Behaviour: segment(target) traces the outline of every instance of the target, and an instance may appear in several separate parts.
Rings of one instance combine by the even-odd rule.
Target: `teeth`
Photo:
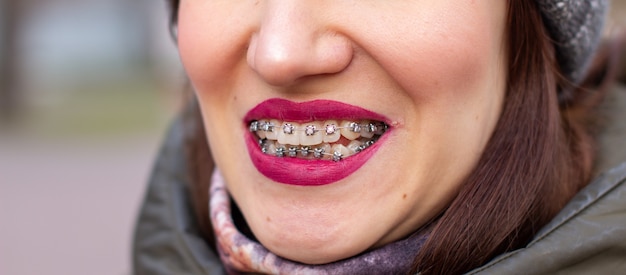
[[[269,120],[269,123],[266,123],[263,128],[266,134],[266,138],[270,140],[277,140],[277,134],[279,129],[280,121],[276,120],[277,119],[275,119]]]
[[[285,149],[284,145],[280,145],[278,146],[277,146],[275,155],[278,157],[283,157],[285,156],[287,152],[286,151],[286,147]]]
[[[299,124],[295,123],[283,123],[280,130],[278,131],[277,135],[277,139],[279,143],[283,144],[296,145],[300,145],[300,137],[296,130],[297,129],[301,127]]]
[[[318,159],[321,159],[323,156],[325,152],[326,151],[322,148],[314,148],[313,151],[313,156]]]
[[[352,140],[347,146],[347,147],[351,154],[353,154],[357,153],[361,151],[362,150],[358,147],[362,145],[362,142],[358,140]]]
[[[377,126],[377,128],[375,134],[377,135],[381,135],[387,130],[388,126],[385,124],[386,125],[381,125]]]
[[[259,121],[254,121],[250,123],[249,129],[251,132],[255,132],[259,130]]]
[[[313,157],[317,159],[330,159],[331,151],[331,145],[327,144],[322,144],[314,148],[313,149]]]
[[[276,146],[274,141],[270,141],[268,140],[265,145],[266,151],[265,153],[271,155],[275,155],[276,153]]]
[[[264,120],[260,120],[258,121],[253,121],[250,126],[250,131],[256,129],[258,130],[254,131],[259,137],[259,138],[263,139],[266,138],[266,130],[264,130],[269,128],[268,123],[269,125],[269,121]]]
[[[340,144],[332,144],[324,143],[313,147],[309,146],[295,146],[291,145],[287,146],[280,144],[275,141],[263,139],[259,141],[262,153],[279,157],[285,157],[311,159],[318,159],[340,161],[364,150],[375,143],[375,139],[364,139],[351,141],[347,146]]]
[[[288,156],[291,157],[296,157],[298,153],[298,149],[300,149],[296,146],[290,146],[288,149]]]
[[[319,148],[323,148],[324,152],[328,154],[325,155],[330,156],[331,150],[331,145],[326,143],[319,145]],[[328,156],[327,158],[329,158]]]
[[[354,122],[351,122],[349,125],[349,129],[353,132],[357,133],[361,131],[361,127],[358,123]]]
[[[340,124],[341,130],[341,135],[350,140],[354,140],[360,137],[360,126],[358,126],[358,123],[349,121],[344,121]]]
[[[290,123],[284,123],[282,126],[283,132],[284,134],[288,134],[290,135],[294,133],[295,129],[296,128],[294,124]]]
[[[340,138],[341,136],[338,122],[334,120],[329,120],[324,123],[324,125],[323,142],[330,143],[337,142]]]
[[[363,137],[367,138],[371,138],[374,136],[377,129],[376,125],[368,121],[364,121],[360,124],[363,125],[364,125],[360,130],[360,136]]]
[[[260,139],[265,139],[266,137],[266,132],[261,130],[259,131],[256,132],[256,133]]]
[[[315,145],[323,143],[323,132],[322,124],[318,122],[312,122],[301,125],[304,127],[304,131],[298,131],[300,145]]]
[[[363,120],[358,122],[329,120],[325,121],[315,121],[302,124],[291,122],[283,122],[276,119],[251,121],[249,130],[256,133],[261,151],[266,154],[278,157],[283,157],[340,161],[364,150],[373,144],[386,131],[387,127],[385,123]],[[343,135],[343,142],[337,144]],[[347,145],[343,144],[349,141]]]
[[[261,120],[260,122],[259,120],[259,129],[263,131],[271,131],[272,129],[272,125],[268,122],[270,121],[265,120]]]
[[[358,123],[353,121],[344,121],[338,122],[335,120],[330,120],[322,122],[311,122],[304,124],[300,124],[293,122],[282,122],[275,119],[270,120],[261,120],[251,122],[249,129],[257,134],[260,139],[266,138],[269,140],[278,140],[280,144],[297,145],[317,145],[323,142],[328,143],[333,143],[339,141],[342,136],[349,140],[355,140],[361,137],[370,139],[377,135],[379,136],[383,134],[388,127],[383,123],[378,123],[365,120]]]
[[[332,152],[332,157],[333,161],[340,161],[341,159],[349,156],[352,155],[349,149],[343,145],[341,144],[336,144],[334,145],[333,145],[331,150]]]

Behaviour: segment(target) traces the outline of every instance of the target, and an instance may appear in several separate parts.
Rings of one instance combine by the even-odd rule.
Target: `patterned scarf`
[[[269,251],[259,243],[251,240],[238,231],[231,216],[230,197],[227,191],[224,180],[219,171],[215,169],[210,190],[210,214],[221,260],[229,274],[254,273],[283,274],[405,274],[409,272],[415,257],[426,238],[428,234],[420,233],[415,233],[405,239],[397,241],[350,258],[331,263],[318,265],[310,265],[294,262],[280,257]]]

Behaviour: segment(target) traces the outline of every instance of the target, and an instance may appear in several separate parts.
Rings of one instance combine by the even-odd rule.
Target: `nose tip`
[[[261,27],[259,32],[252,35],[247,54],[248,65],[266,82],[275,86],[285,86],[307,76],[339,73],[351,63],[353,51],[350,41],[344,36],[327,32],[322,32],[310,27],[301,28],[288,27],[276,28],[267,25]]]

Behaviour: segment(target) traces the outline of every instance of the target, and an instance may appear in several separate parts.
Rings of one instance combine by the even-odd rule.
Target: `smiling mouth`
[[[331,160],[337,162],[362,152],[375,143],[386,131],[389,127],[384,122],[369,120],[352,121],[348,120],[330,120],[301,123],[271,119],[262,119],[249,122],[249,131],[253,133],[258,143],[260,150],[265,154],[277,157],[285,157],[315,160]]]
[[[320,186],[338,182],[355,172],[373,157],[392,135],[394,122],[384,116],[357,106],[336,101],[319,99],[311,101],[295,102],[278,98],[271,98],[260,103],[249,111],[243,118],[245,130],[245,141],[250,160],[259,173],[275,182],[303,186]]]

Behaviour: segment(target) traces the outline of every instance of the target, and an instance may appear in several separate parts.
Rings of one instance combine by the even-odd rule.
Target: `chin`
[[[347,221],[337,223],[332,221],[324,222],[318,222],[307,218],[293,219],[293,216],[288,216],[293,222],[280,225],[265,222],[256,227],[252,226],[253,232],[258,231],[255,235],[266,248],[277,255],[290,260],[307,264],[324,264],[333,262],[354,256],[368,249],[373,244],[360,241],[358,236],[350,236],[349,220],[343,219]]]

